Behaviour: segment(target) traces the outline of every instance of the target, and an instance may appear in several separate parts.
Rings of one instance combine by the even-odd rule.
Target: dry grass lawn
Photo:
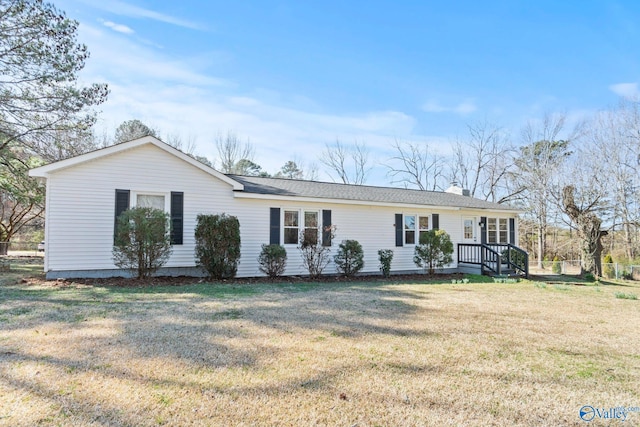
[[[467,284],[409,284],[221,285],[199,284],[151,289],[46,284],[1,284],[0,290],[0,425],[147,426],[165,425],[258,426],[465,426],[580,426],[579,409],[585,404],[599,407],[640,406],[640,300],[616,298],[615,292],[640,295],[640,286],[632,283],[598,286],[473,283]],[[640,413],[630,413],[624,425],[640,425]],[[619,421],[595,420],[588,425],[620,425]]]

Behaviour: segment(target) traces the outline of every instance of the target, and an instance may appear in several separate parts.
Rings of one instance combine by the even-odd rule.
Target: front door
[[[463,217],[463,235],[462,242],[470,244],[477,243],[476,218],[474,217]]]

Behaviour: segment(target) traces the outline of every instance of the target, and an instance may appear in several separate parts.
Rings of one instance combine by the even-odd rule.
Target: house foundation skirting
[[[111,278],[115,277],[130,278],[137,276],[129,270],[117,269],[103,269],[99,270],[95,269],[93,270],[72,270],[48,271],[46,274],[46,280],[69,279],[102,278]],[[201,269],[197,267],[163,267],[156,272],[153,276],[160,277],[178,277],[182,276],[198,278],[206,277],[206,273]],[[437,270],[438,275],[439,274],[467,273],[461,268],[446,268]],[[417,274],[424,274],[423,269],[413,269],[411,270],[393,271],[390,275]],[[358,276],[380,276],[381,272],[362,272]],[[238,278],[247,277],[263,277],[257,275],[255,276],[238,276]],[[336,276],[336,273],[330,273],[325,276]]]

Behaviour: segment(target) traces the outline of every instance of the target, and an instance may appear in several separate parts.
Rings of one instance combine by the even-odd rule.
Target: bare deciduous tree
[[[192,134],[188,135],[185,140],[179,133],[174,132],[170,133],[167,133],[165,137],[161,139],[169,145],[195,158],[196,143],[197,137]]]
[[[589,129],[589,134],[594,151],[594,155],[604,166],[602,173],[606,176],[616,222],[621,224],[624,237],[623,245],[627,259],[632,260],[639,254],[637,231],[640,227],[640,114],[638,102],[623,101],[615,109],[599,113],[593,120]]]
[[[392,144],[398,154],[391,158],[388,174],[392,179],[392,183],[400,183],[407,187],[415,187],[421,190],[429,190],[434,191],[443,188],[445,164],[443,157],[434,151],[428,143],[401,142],[397,140]]]
[[[242,142],[235,132],[229,131],[224,135],[219,132],[215,139],[216,148],[219,156],[218,160],[214,163],[222,173],[236,173],[240,172],[236,168],[238,162],[243,159],[253,162],[254,160],[255,149],[249,141]]]
[[[329,168],[329,176],[335,181],[334,174],[343,184],[350,184],[361,185],[365,183],[369,172],[372,168],[369,164],[369,150],[364,144],[357,141],[350,147],[346,147],[337,139],[334,145],[327,144],[320,160],[325,165]]]
[[[587,201],[580,207],[576,201],[576,188],[570,185],[563,188],[562,197],[563,210],[576,225],[578,235],[581,240],[581,274],[587,273],[591,273],[598,277],[602,277],[602,266],[601,262],[602,250],[601,238],[606,234],[601,228],[602,222],[595,212],[599,202],[599,196],[592,198],[587,197]]]
[[[551,210],[554,206],[552,194],[552,185],[559,175],[561,167],[564,161],[571,153],[569,149],[570,139],[560,140],[559,137],[565,125],[565,115],[548,115],[547,113],[540,124],[529,122],[522,131],[522,138],[524,143],[514,161],[514,171],[510,175],[513,187],[513,194],[517,195],[516,200],[527,210],[527,214],[536,221],[538,238],[537,257],[538,268],[544,268],[542,263],[546,250],[546,234]],[[576,131],[569,137],[572,138]]]
[[[509,143],[506,132],[501,128],[486,122],[468,125],[468,139],[456,143],[454,147],[453,159],[451,167],[451,181],[460,183],[463,188],[469,189],[471,196],[485,199],[494,202],[502,202],[509,198],[510,194],[506,189],[506,181],[508,174],[513,169],[513,158],[514,150]]]
[[[40,160],[25,153],[24,151],[15,150],[6,150],[3,154],[3,161],[0,165],[0,242],[8,242],[26,225],[42,217],[44,210],[45,188],[42,183],[28,176],[28,168],[41,165]],[[0,245],[0,255],[6,255],[7,245]]]

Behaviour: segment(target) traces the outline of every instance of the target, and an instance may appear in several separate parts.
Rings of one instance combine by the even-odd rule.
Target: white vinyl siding
[[[331,210],[331,221],[336,227],[335,242],[351,239],[359,241],[363,248],[365,265],[362,272],[379,274],[378,249],[390,249],[394,251],[392,271],[420,271],[413,262],[414,245],[395,247],[396,226],[395,216],[403,207],[337,203],[330,200],[301,202],[291,199],[286,200],[235,198],[231,185],[152,145],[145,145],[53,172],[48,181],[48,205],[46,231],[48,250],[46,254],[48,272],[114,270],[112,254],[115,208],[115,189],[131,190],[131,206],[136,204],[138,195],[164,196],[165,206],[169,203],[171,191],[184,192],[184,224],[183,245],[174,246],[167,267],[195,267],[194,250],[194,232],[197,214],[226,214],[238,217],[241,236],[241,256],[238,272],[239,277],[261,276],[257,261],[262,245],[270,243],[270,208],[280,208],[281,240],[284,244],[285,211],[298,211],[297,234],[301,227],[321,231],[323,210]],[[423,209],[410,205],[408,215],[413,217],[414,240],[426,225],[420,218],[428,218],[431,227],[431,213],[439,213],[439,228],[449,233],[454,244],[462,241],[462,217],[467,216],[498,216],[479,210]],[[293,244],[287,247],[288,260],[285,275],[309,274],[303,267],[299,249]],[[324,272],[328,274],[337,272],[332,261]],[[331,260],[335,254],[338,244],[334,244],[330,249]]]
[[[225,207],[232,207],[234,198],[230,185],[221,181],[174,156],[152,145],[146,145],[52,173],[48,180],[49,200],[46,229],[49,250],[47,256],[47,269],[52,271],[113,269],[112,252],[114,225],[115,189],[131,190],[130,207],[137,203],[137,194],[164,195],[165,211],[169,211],[170,191],[184,191],[184,224],[183,245],[174,246],[172,254],[167,264],[168,267],[194,266],[194,233],[197,213],[232,213]]]

